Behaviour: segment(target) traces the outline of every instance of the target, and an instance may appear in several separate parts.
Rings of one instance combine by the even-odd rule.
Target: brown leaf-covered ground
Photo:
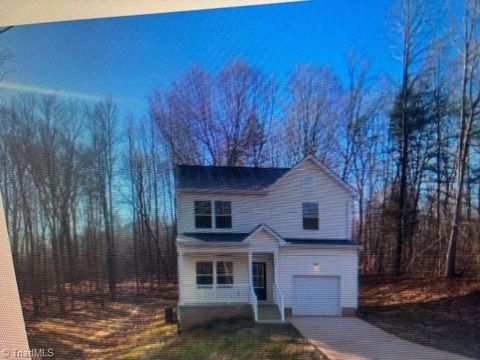
[[[43,316],[34,319],[28,312],[28,303],[24,303],[30,346],[36,349],[54,348],[56,359],[115,359],[119,358],[136,359],[265,359],[324,359],[318,352],[290,326],[278,327],[255,325],[248,323],[220,324],[208,329],[200,329],[178,337],[176,325],[164,324],[164,307],[175,305],[177,295],[175,286],[145,291],[140,295],[136,295],[132,283],[121,285],[117,300],[112,302],[105,298],[103,308],[100,301],[94,302],[87,296],[85,301],[76,301],[75,309],[60,317],[54,308],[46,310]],[[480,358],[480,281],[473,279],[410,279],[362,277],[360,283],[360,316],[375,325],[410,341],[475,358]]]
[[[360,316],[365,320],[385,330],[410,341],[475,358],[480,358],[480,281],[476,279],[455,278],[450,280],[433,278],[427,279],[370,278],[364,277],[360,283]]]
[[[56,315],[54,309],[46,309],[46,314],[36,318],[26,315],[27,330],[31,349],[47,349],[52,348],[56,359],[187,359],[205,359],[215,360],[232,359],[245,360],[250,359],[319,360],[326,359],[290,325],[257,325],[245,320],[233,319],[224,323],[211,323],[206,327],[200,327],[194,331],[178,336],[176,325],[164,323],[164,307],[176,305],[176,290],[173,286],[158,290],[147,290],[137,295],[132,284],[121,284],[116,301],[104,300],[104,307],[98,300],[95,304],[91,299],[76,302],[74,311],[69,311],[63,316]]]

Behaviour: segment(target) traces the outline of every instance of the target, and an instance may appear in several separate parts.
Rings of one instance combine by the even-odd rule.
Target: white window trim
[[[212,222],[212,226],[213,224],[215,229],[226,230],[233,229],[233,205],[232,201],[228,200],[212,200],[212,218],[213,216]],[[229,202],[230,204],[230,213],[231,223],[231,227],[227,228],[218,228],[216,219],[217,215],[215,209],[215,203],[217,202]],[[226,216],[224,215],[219,215],[222,216]]]
[[[194,228],[198,230],[210,230],[214,229],[219,230],[229,230],[233,229],[234,225],[233,224],[233,203],[231,200],[211,199],[194,199],[193,202],[193,214]],[[196,227],[196,218],[197,214],[195,212],[195,202],[199,202],[197,201],[209,201],[210,203],[211,215],[210,213],[211,221],[211,225],[213,226],[206,228],[202,228]],[[216,221],[215,204],[218,201],[223,201],[228,202],[230,203],[230,207],[231,227],[229,228],[218,228],[217,225]]]
[[[193,218],[194,224],[193,224],[195,229],[202,230],[214,229],[216,224],[214,222],[214,212],[213,214],[214,209],[213,200],[195,199],[193,202]],[[210,212],[211,227],[197,227],[196,224],[196,218],[197,216],[195,209],[195,203],[197,202],[210,202],[210,206],[211,214]],[[198,215],[199,216],[208,216],[206,215]]]
[[[302,230],[305,231],[319,231],[320,229],[320,207],[318,202],[310,201],[305,201],[303,202],[302,203]],[[303,205],[306,204],[316,204],[317,206],[318,213],[316,217],[310,216],[304,216],[303,209]],[[318,219],[318,228],[314,229],[305,229],[304,226],[304,220],[305,218],[314,219]]]
[[[234,262],[230,260],[215,260],[215,269],[214,271],[216,275],[214,280],[214,284],[215,284],[217,288],[233,288],[235,284],[234,273]],[[232,263],[232,271],[231,275],[232,279],[232,284],[218,284],[218,280],[217,265],[218,262],[222,262],[227,263],[227,262]]]
[[[215,288],[220,289],[224,289],[233,288],[235,285],[235,272],[234,270],[235,266],[235,262],[232,260],[222,260],[214,259],[212,260],[196,260],[195,263],[195,282],[197,289],[211,289]],[[211,285],[201,285],[197,284],[197,276],[196,267],[198,262],[211,262],[212,264],[212,271],[213,281]],[[232,264],[232,284],[218,284],[217,281],[217,262],[231,262]]]
[[[197,260],[199,261],[195,261],[195,283],[197,288],[200,289],[209,289],[213,288],[216,283],[216,268],[215,263],[214,261],[206,260]],[[197,278],[198,274],[197,273],[197,264],[200,263],[206,263],[211,261],[212,265],[212,284],[198,284],[197,282]],[[205,275],[207,274],[203,274],[201,275]]]

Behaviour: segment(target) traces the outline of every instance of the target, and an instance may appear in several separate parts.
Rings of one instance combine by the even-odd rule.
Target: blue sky
[[[6,48],[10,55],[4,86],[0,90],[5,95],[27,90],[56,89],[59,95],[84,98],[112,97],[118,102],[123,113],[132,111],[141,116],[147,110],[147,98],[155,88],[166,88],[173,79],[178,78],[191,64],[197,64],[215,72],[231,58],[242,58],[266,72],[275,74],[283,85],[292,67],[298,64],[310,63],[331,65],[340,76],[344,75],[347,51],[352,47],[370,58],[375,71],[395,74],[399,67],[391,52],[388,25],[389,2],[380,0],[314,0],[308,2],[165,14],[55,23],[17,27],[3,34],[0,40],[0,48]]]

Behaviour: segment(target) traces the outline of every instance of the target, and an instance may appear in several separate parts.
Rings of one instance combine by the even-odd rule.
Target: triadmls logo
[[[34,358],[38,359],[45,358],[50,358],[54,356],[54,351],[51,347],[46,349],[42,348],[40,349],[0,349],[0,358],[5,359],[22,359],[20,358],[29,359]]]

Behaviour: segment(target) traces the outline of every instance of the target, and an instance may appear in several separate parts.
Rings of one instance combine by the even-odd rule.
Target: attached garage
[[[336,276],[315,276],[293,275],[293,287],[292,310],[294,316],[313,316],[317,315],[328,316],[341,316],[340,289],[340,277]]]

